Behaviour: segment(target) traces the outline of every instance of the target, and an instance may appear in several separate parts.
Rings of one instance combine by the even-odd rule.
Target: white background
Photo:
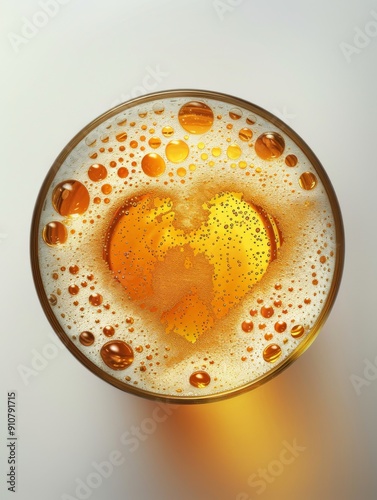
[[[377,365],[376,290],[376,174],[377,1],[294,1],[178,0],[73,0],[55,4],[55,13],[40,17],[43,2],[1,0],[0,33],[1,81],[0,246],[1,352],[0,431],[0,497],[43,500],[64,499],[64,494],[74,496],[78,477],[84,480],[93,469],[92,462],[106,460],[112,450],[122,449],[118,439],[124,432],[151,416],[156,404],[125,394],[101,381],[80,364],[68,351],[57,346],[55,355],[25,380],[20,376],[20,366],[32,368],[33,358],[52,342],[51,329],[38,302],[30,270],[29,237],[32,214],[37,194],[50,166],[67,142],[87,123],[117,103],[145,91],[192,87],[223,92],[251,101],[282,118],[309,144],[324,166],[336,190],[344,218],[346,238],[346,261],[341,288],[329,320],[310,350],[279,377],[249,395],[195,409],[179,408],[130,454],[123,448],[124,463],[86,497],[96,499],[221,500],[259,498],[257,489],[247,484],[248,476],[278,456],[282,440],[300,439],[308,449],[260,494],[261,499],[377,499],[375,468],[377,461],[376,409],[377,369],[363,374],[367,362]],[[268,410],[256,404],[279,393],[279,404],[274,406],[278,443],[265,441],[266,454],[259,461],[258,449],[243,454],[242,467],[229,447],[228,460],[216,483],[216,475],[177,465],[186,456],[171,423],[187,417],[206,418],[225,408],[230,415],[230,427],[238,422],[232,410],[242,401],[252,404],[254,415]],[[17,493],[7,492],[6,392],[16,390],[18,404]],[[303,415],[294,435],[277,425],[290,405]],[[151,69],[157,74],[149,89],[142,86]],[[199,439],[195,444],[199,457],[209,443]],[[221,438],[211,460],[223,451]],[[229,433],[227,444],[236,442]],[[233,467],[246,473],[231,473]]]

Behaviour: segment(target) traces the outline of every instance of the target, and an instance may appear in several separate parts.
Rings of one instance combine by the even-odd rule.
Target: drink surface
[[[315,336],[333,300],[339,263],[337,229],[337,204],[322,168],[293,133],[257,107],[218,94],[171,92],[126,104],[89,127],[57,162],[39,201],[40,211],[35,235],[39,270],[49,315],[69,348],[94,371],[121,388],[151,396],[190,399],[222,395],[249,386],[274,372],[307,346]]]

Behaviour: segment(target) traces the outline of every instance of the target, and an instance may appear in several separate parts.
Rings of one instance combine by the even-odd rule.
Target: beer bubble
[[[209,384],[211,380],[210,376],[207,372],[203,371],[197,371],[193,373],[192,373],[189,379],[190,384],[195,387],[198,388],[203,388],[209,385]]]
[[[164,112],[165,108],[166,107],[162,104],[164,103],[155,103],[152,108],[155,114],[160,115]]]
[[[309,172],[305,172],[300,176],[299,181],[299,183],[301,187],[305,190],[312,190],[317,184],[317,179],[315,175],[313,173]]]
[[[242,111],[238,108],[233,108],[229,111],[229,115],[231,119],[236,120],[240,119],[242,116]]]
[[[77,265],[73,265],[69,267],[69,272],[74,275],[78,273],[79,271],[79,267]]]
[[[138,109],[138,116],[141,118],[145,118],[147,116],[148,112],[146,108],[145,108],[142,107]]]
[[[144,156],[141,163],[142,169],[147,176],[152,177],[157,177],[161,175],[165,172],[166,165],[162,157],[155,153],[149,153]]]
[[[127,133],[123,131],[124,132],[121,132],[116,135],[116,139],[118,142],[122,142],[126,141],[127,137],[128,137]]]
[[[94,293],[89,296],[89,301],[92,306],[98,306],[102,304],[103,300],[103,298],[101,294],[97,293]]]
[[[128,169],[125,167],[120,167],[117,172],[117,175],[121,178],[123,179],[128,177],[129,173]]]
[[[166,126],[162,128],[162,133],[164,136],[165,137],[171,137],[174,133],[174,129],[170,126]]]
[[[246,118],[246,123],[250,125],[252,125],[256,123],[257,119],[255,115],[251,114]]]
[[[219,157],[221,154],[221,148],[217,147],[213,148],[211,152],[214,157]]]
[[[286,329],[287,328],[287,324],[283,321],[279,321],[275,323],[274,327],[275,331],[279,333],[283,333]]]
[[[149,146],[153,149],[157,149],[161,144],[161,139],[158,137],[154,137],[156,136],[152,137],[151,137],[148,142]]]
[[[107,176],[107,170],[105,166],[101,164],[94,164],[89,167],[88,171],[88,175],[91,180],[95,182],[97,182],[106,178]]]
[[[132,364],[134,360],[134,354],[131,346],[123,341],[119,340],[112,340],[103,345],[100,351],[101,358],[107,366],[113,370],[124,370]]]
[[[109,184],[104,184],[101,188],[102,193],[106,195],[110,194],[112,191],[112,186]]]
[[[232,144],[228,146],[227,151],[227,157],[233,160],[237,159],[241,156],[242,152],[240,147],[236,144]]]
[[[285,142],[282,136],[276,132],[265,132],[260,135],[257,139],[255,143],[255,152],[261,159],[265,160],[270,161],[279,157],[283,154],[285,147]]]
[[[42,237],[45,243],[50,246],[58,245],[63,244],[67,241],[68,235],[67,230],[64,224],[58,221],[53,221],[45,225],[42,232]]]
[[[56,305],[58,301],[56,295],[54,294],[50,294],[49,299],[48,299],[51,305],[54,306]]]
[[[52,196],[52,204],[57,213],[63,216],[66,216],[85,213],[88,208],[90,201],[90,199],[88,191],[84,185],[78,181],[72,180],[68,180],[60,183],[54,189]]]
[[[245,142],[251,140],[253,133],[249,128],[242,128],[239,132],[239,137],[241,140]]]
[[[114,335],[115,331],[114,327],[110,325],[107,325],[103,328],[103,332],[105,336],[110,337]]]
[[[89,346],[93,344],[95,340],[94,334],[92,332],[88,331],[82,331],[84,332],[80,333],[79,338],[80,343],[85,346]]]
[[[293,154],[290,154],[286,156],[285,160],[285,164],[290,167],[293,167],[297,165],[298,161],[297,156]]]
[[[264,360],[268,362],[273,363],[281,356],[282,352],[280,346],[276,344],[270,344],[265,348],[263,352],[263,356]]]
[[[291,330],[291,336],[294,338],[299,338],[303,336],[305,332],[305,330],[304,326],[300,325],[295,325]]]
[[[68,288],[69,293],[72,295],[77,295],[79,292],[79,286],[78,286],[74,284],[75,285],[70,285]]]
[[[85,139],[85,144],[90,147],[93,147],[96,143],[98,136],[96,133],[90,133]]]
[[[254,326],[252,321],[251,320],[247,320],[243,322],[241,326],[243,331],[247,333],[251,332],[253,330],[253,326]]]
[[[198,101],[191,101],[182,106],[179,111],[178,116],[179,122],[184,129],[189,132],[193,134],[202,134],[209,131],[214,121],[214,115],[212,110],[209,106],[202,102]]]
[[[188,146],[184,141],[180,140],[171,140],[167,145],[165,149],[166,156],[171,162],[175,163],[179,163],[185,160],[189,154],[189,150]]]
[[[272,307],[268,307],[264,306],[261,309],[261,315],[265,318],[270,318],[274,313],[274,309]]]

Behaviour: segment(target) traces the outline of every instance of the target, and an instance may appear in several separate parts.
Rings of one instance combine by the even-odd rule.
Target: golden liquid
[[[150,193],[129,200],[117,211],[109,228],[105,241],[104,257],[115,277],[124,287],[129,298],[154,312],[165,326],[167,333],[175,333],[193,343],[215,324],[216,320],[225,316],[252,288],[263,276],[270,262],[275,259],[282,240],[276,221],[258,207],[244,200],[240,193],[220,193],[201,206],[206,219],[201,223],[191,220],[192,231],[180,229],[173,199],[157,197]],[[167,290],[163,284],[168,276],[173,286]],[[263,313],[268,317],[272,308],[262,308]]]

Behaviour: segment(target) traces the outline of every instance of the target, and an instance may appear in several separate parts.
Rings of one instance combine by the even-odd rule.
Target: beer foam
[[[49,179],[50,183],[39,201],[42,207],[38,223],[38,248],[39,270],[51,311],[60,325],[59,334],[72,349],[93,364],[88,366],[126,390],[159,397],[194,399],[237,391],[272,373],[309,343],[317,331],[328,308],[338,258],[335,217],[327,179],[320,166],[314,165],[292,132],[281,128],[268,114],[242,101],[193,93],[178,92],[174,95],[162,94],[121,106],[88,127],[85,134],[54,167]],[[257,229],[267,238],[267,227],[274,235],[267,245],[277,247],[275,258],[268,254],[255,265],[247,259],[238,262],[251,274],[268,258],[268,263],[246,292],[234,259],[222,247],[244,254],[238,247],[257,240]],[[106,257],[112,225],[116,213],[122,213],[124,250],[122,269],[110,270]],[[222,313],[217,306],[221,292],[212,290],[216,281],[212,271],[227,264],[230,276],[239,276],[228,286]],[[127,240],[137,231],[136,220],[143,224],[155,224],[153,231],[139,233],[151,235],[151,244],[142,238],[131,245]],[[138,252],[146,252],[146,266],[153,266],[149,280],[147,270],[139,283],[134,284],[130,269],[142,269]],[[208,225],[220,228],[224,221],[246,230],[242,233],[222,231],[218,239],[206,229]],[[134,353],[122,364],[117,364],[122,355],[112,341],[122,341]],[[114,365],[105,362],[101,350],[106,343],[113,354]],[[93,344],[79,342],[81,332],[91,332]],[[215,246],[224,261],[220,263],[211,253],[210,244]],[[66,237],[58,236],[56,222],[66,227]],[[198,372],[198,382],[193,386],[192,375]],[[255,226],[250,226],[250,218],[256,217]]]

